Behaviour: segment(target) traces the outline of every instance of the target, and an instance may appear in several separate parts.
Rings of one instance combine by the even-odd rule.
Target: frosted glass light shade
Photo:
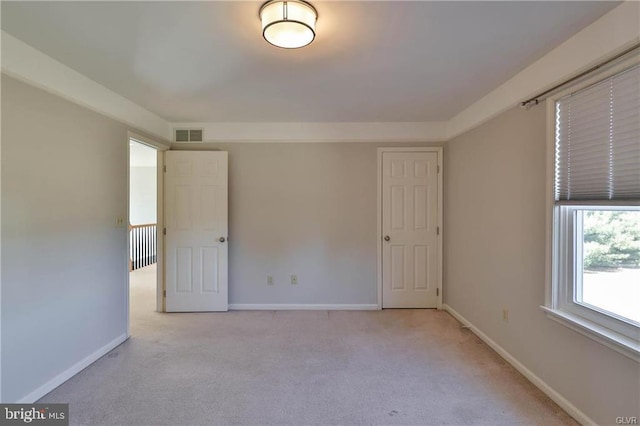
[[[287,48],[299,48],[307,45],[313,41],[315,37],[315,26],[317,18],[317,13],[314,7],[308,3],[301,0],[291,0],[287,1],[271,0],[264,4],[260,10],[260,17],[262,24],[263,36],[266,41],[278,47]]]

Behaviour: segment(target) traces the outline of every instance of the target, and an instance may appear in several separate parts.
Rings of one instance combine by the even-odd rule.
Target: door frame
[[[164,301],[164,285],[165,281],[164,266],[164,235],[161,231],[164,227],[164,152],[170,149],[170,146],[139,134],[128,130],[126,140],[126,224],[127,232],[125,256],[126,256],[125,268],[126,296],[126,321],[127,337],[130,337],[130,284],[129,275],[130,233],[128,228],[130,213],[130,149],[129,144],[132,139],[137,142],[151,147],[157,150],[157,176],[156,180],[157,188],[157,203],[156,208],[157,220],[156,233],[157,231],[156,248],[156,312],[165,312]]]
[[[437,238],[437,288],[439,289],[437,297],[437,310],[442,309],[443,295],[442,255],[443,251],[443,147],[381,147],[377,149],[377,304],[378,310],[382,310],[383,298],[383,292],[382,255],[383,247],[382,243],[383,233],[383,220],[382,216],[383,202],[382,198],[383,170],[383,154],[391,152],[414,152],[418,153],[431,152],[437,153],[438,177],[437,187],[438,189],[438,203],[437,207],[438,217],[437,221],[440,232]]]

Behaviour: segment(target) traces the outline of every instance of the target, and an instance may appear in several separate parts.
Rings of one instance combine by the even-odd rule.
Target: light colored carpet
[[[200,425],[223,424],[256,425],[288,424],[393,425],[449,425],[576,424],[571,418],[476,337],[445,312],[430,310],[393,310],[356,312],[334,311],[280,311],[185,314],[161,314],[154,312],[154,267],[132,273],[131,339],[43,398],[40,402],[69,402],[71,424],[156,425]]]

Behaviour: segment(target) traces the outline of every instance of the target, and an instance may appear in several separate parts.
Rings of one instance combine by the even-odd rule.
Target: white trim
[[[133,139],[137,142],[147,145],[159,151],[165,151],[170,149],[170,142],[165,143],[159,142],[155,140],[142,135],[131,130],[127,130],[128,139]]]
[[[552,277],[552,293],[553,303],[546,307],[548,312],[562,318],[565,322],[570,321],[583,327],[593,334],[597,334],[611,342],[621,344],[624,350],[633,350],[640,356],[640,327],[637,321],[618,315],[615,311],[609,312],[599,307],[579,302],[582,276],[582,215],[578,214],[581,210],[612,210],[635,211],[640,213],[640,207],[628,207],[576,205],[577,206],[554,206],[554,217],[559,218],[554,225],[554,244],[558,249],[554,255],[556,275]]]
[[[164,299],[164,236],[163,232],[164,224],[164,151],[168,150],[169,146],[131,131],[127,131],[126,146],[127,157],[126,158],[126,181],[127,207],[126,216],[128,225],[130,216],[130,142],[131,140],[148,146],[156,150],[157,160],[157,175],[156,184],[157,188],[156,223],[157,240],[156,241],[156,312],[165,312]],[[126,314],[127,336],[130,337],[130,273],[129,269],[130,249],[130,242],[131,234],[127,228],[126,267],[125,275],[126,289]]]
[[[378,306],[375,304],[229,304],[229,310],[377,310]]]
[[[550,308],[546,306],[540,306],[547,313],[547,317],[589,338],[596,341],[637,362],[640,362],[640,343],[600,325],[569,312]]]
[[[640,41],[638,18],[640,11],[640,1],[626,1],[580,31],[491,92],[450,119],[447,124],[447,138],[450,139],[476,127],[541,91],[551,87],[597,64],[607,57],[611,57],[627,49]]]
[[[126,217],[126,228],[125,269],[124,273],[125,285],[125,304],[126,338],[130,337],[130,280],[130,265],[129,267],[131,248],[131,233],[129,228],[130,224],[130,189],[131,185],[130,166],[130,139],[129,132],[127,132],[127,137],[125,141],[126,145],[125,151],[126,153],[126,178],[125,182],[126,200],[126,209],[125,213]]]
[[[373,142],[396,143],[419,142],[441,142],[446,140],[446,122],[338,122],[334,123],[326,122],[279,122],[219,123],[171,123],[171,128],[203,128],[203,138],[205,143],[317,143],[331,143],[352,142],[369,143]]]
[[[165,280],[164,271],[164,235],[163,231],[164,227],[164,151],[170,150],[169,146],[131,131],[127,131],[128,136],[127,141],[132,140],[145,144],[155,149],[157,154],[157,162],[156,167],[157,175],[156,179],[157,191],[156,221],[157,225],[156,258],[156,312],[165,312],[164,299]],[[131,165],[129,156],[127,159],[127,169]],[[128,187],[126,191],[129,191],[129,176],[127,176]],[[129,278],[129,271],[127,271],[127,283]],[[129,253],[129,247],[126,252]],[[127,196],[129,201],[129,193]],[[128,218],[130,213],[128,212]]]
[[[30,404],[35,402],[65,382],[96,361],[127,340],[127,334],[122,334],[69,368],[33,391],[18,400],[17,403]]]
[[[382,253],[383,247],[382,242],[383,214],[382,216],[383,202],[382,191],[383,181],[382,177],[383,161],[381,148],[379,148],[377,152],[377,187],[376,191],[377,195],[377,232],[376,237],[377,241],[376,262],[377,267],[376,270],[377,296],[377,306],[380,311],[382,308],[383,283],[382,262]]]
[[[385,152],[437,152],[437,163],[439,168],[438,179],[438,224],[440,231],[438,237],[438,251],[437,255],[438,273],[437,272],[439,293],[437,297],[437,309],[442,309],[443,303],[443,264],[442,260],[443,256],[443,237],[444,233],[443,224],[443,176],[444,172],[443,165],[443,147],[381,147],[377,149],[377,276],[376,280],[377,284],[377,309],[382,309],[383,299],[382,254],[382,201],[382,154]]]
[[[545,256],[545,305],[550,306],[554,306],[557,302],[553,290],[553,277],[557,275],[556,263],[553,260],[554,253],[557,253],[558,246],[554,236],[556,232],[557,222],[556,218],[557,212],[554,207],[555,193],[555,102],[553,98],[550,98],[546,100],[546,189],[545,233],[546,235]]]
[[[162,139],[170,140],[170,128],[168,122],[162,118],[50,57],[7,33],[3,30],[1,34],[2,42],[2,72],[10,76],[59,96],[118,121],[145,131]]]
[[[157,150],[157,228],[156,257],[156,271],[157,289],[156,312],[166,312],[165,297],[164,297],[166,286],[165,263],[165,239],[164,230],[165,226],[164,205],[164,185],[165,175],[164,171],[165,159],[165,150]]]
[[[572,417],[582,425],[596,425],[597,423],[590,418],[553,388],[519,361],[502,347],[451,307],[445,303],[443,306],[444,310],[451,314],[454,318],[467,327],[477,336],[530,381],[570,415]]]
[[[438,225],[440,231],[438,237],[438,252],[437,256],[438,260],[438,282],[439,290],[437,302],[437,309],[442,309],[444,292],[443,271],[443,237],[444,233],[443,220],[444,189],[443,184],[444,169],[443,158],[443,150],[441,147],[438,151],[438,166],[439,170],[438,177]]]

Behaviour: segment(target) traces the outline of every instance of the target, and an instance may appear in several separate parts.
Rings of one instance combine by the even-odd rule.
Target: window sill
[[[549,318],[568,327],[573,330],[602,344],[640,363],[640,344],[639,342],[576,315],[559,310],[550,308],[546,306],[541,306]]]

